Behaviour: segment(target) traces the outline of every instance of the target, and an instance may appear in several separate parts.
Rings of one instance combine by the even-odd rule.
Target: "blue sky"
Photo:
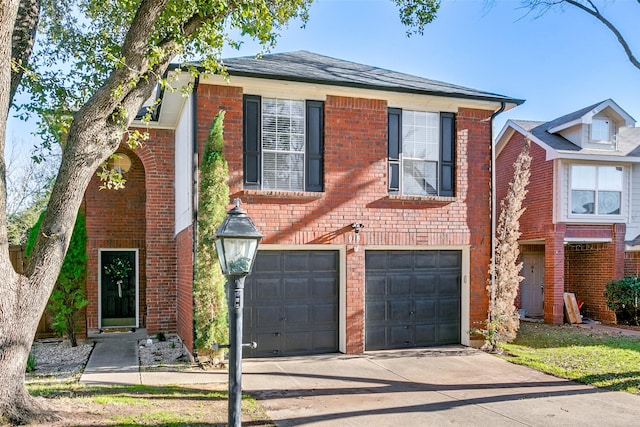
[[[396,7],[390,0],[317,0],[311,7],[309,20],[305,28],[294,22],[283,32],[274,52],[306,50],[325,55],[497,93],[526,100],[524,104],[499,116],[496,121],[496,135],[507,119],[550,120],[611,97],[636,120],[640,120],[640,71],[631,65],[612,34],[593,18],[571,7],[553,10],[537,19],[522,8],[520,0],[444,0],[436,20],[426,27],[424,34],[407,38],[405,28],[400,23]],[[630,0],[607,3],[601,10],[629,37],[629,41],[640,56],[640,6]],[[7,138],[18,141],[30,148],[36,141],[24,133],[25,126],[11,121]],[[229,49],[224,52],[225,57],[256,55],[259,49],[256,44],[248,42],[238,51]]]
[[[496,135],[508,119],[550,120],[611,97],[635,119],[640,121],[640,71],[631,65],[613,35],[591,16],[570,7],[551,11],[537,19],[522,8],[520,0],[443,0],[437,19],[426,27],[424,35],[407,38],[394,4],[388,0],[318,0],[311,6],[309,22],[303,30],[293,23],[284,31],[274,52],[306,50],[334,57],[470,87],[526,100],[524,104],[497,117]],[[619,0],[601,9],[616,24],[629,35],[629,40],[640,56],[640,6],[630,0]],[[248,42],[240,51],[225,50],[225,57],[254,55],[258,48]]]

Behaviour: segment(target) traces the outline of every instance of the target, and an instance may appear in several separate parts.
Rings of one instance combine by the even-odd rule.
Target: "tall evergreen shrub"
[[[86,240],[87,240],[84,214],[79,213],[76,220],[69,247],[59,275],[49,300],[47,307],[53,318],[52,326],[58,335],[66,335],[73,347],[77,346],[77,338],[76,333],[79,329],[78,321],[80,312],[88,303],[85,296],[85,282],[87,266]],[[30,232],[25,251],[26,256],[29,257],[33,249],[44,215],[44,211]]]
[[[196,339],[194,345],[196,349],[208,351],[214,343],[222,344],[228,342],[228,311],[225,296],[225,279],[221,271],[213,239],[218,228],[226,216],[226,208],[229,203],[228,170],[227,163],[223,156],[224,139],[223,134],[224,111],[220,111],[216,116],[210,129],[200,167],[200,175],[197,230],[197,251],[193,291],[195,308],[194,312]]]

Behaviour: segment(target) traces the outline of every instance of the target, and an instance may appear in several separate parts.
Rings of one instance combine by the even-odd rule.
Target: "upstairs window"
[[[257,96],[245,96],[243,111],[243,152],[244,184],[245,188],[288,191],[312,191],[321,192],[323,188],[323,103],[319,101],[308,101],[287,99],[265,98]]]
[[[621,206],[623,183],[623,168],[618,166],[605,166],[571,165],[571,214],[598,215],[620,215],[621,211]]]
[[[591,140],[594,142],[604,142],[609,143],[612,138],[612,127],[610,119],[594,118],[591,125]]]
[[[389,173],[389,192],[405,195],[432,196],[454,196],[455,168],[455,115],[451,113],[441,113],[395,109],[388,109],[388,151]]]

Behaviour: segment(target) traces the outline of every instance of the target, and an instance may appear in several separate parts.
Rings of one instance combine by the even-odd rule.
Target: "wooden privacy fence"
[[[20,274],[24,272],[26,261],[25,250],[25,246],[21,245],[13,245],[9,247],[9,253],[11,262],[16,272]],[[46,311],[45,312],[40,320],[36,334],[36,338],[46,338],[55,336],[55,332],[51,325],[51,320]]]
[[[24,272],[25,262],[25,247],[20,245],[13,245],[9,247],[9,253],[11,262],[13,266],[17,273],[21,274]]]

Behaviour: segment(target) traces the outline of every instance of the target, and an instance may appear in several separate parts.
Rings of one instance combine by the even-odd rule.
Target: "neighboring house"
[[[604,293],[606,284],[627,274],[637,274],[640,264],[640,212],[640,196],[636,190],[640,186],[640,128],[633,127],[636,121],[612,100],[606,100],[549,122],[538,122],[515,120],[508,121],[496,140],[497,199],[502,200],[513,177],[512,165],[528,138],[531,142],[531,177],[524,205],[526,209],[520,221],[521,232],[520,245],[524,279],[521,285],[520,304],[529,316],[542,316],[547,323],[559,323],[563,322],[563,292],[571,292],[584,304],[582,312],[585,316],[605,321],[615,321],[615,314],[606,307]]]
[[[121,148],[127,187],[122,191],[101,191],[95,178],[86,193],[86,203],[89,263],[87,322],[88,331],[116,327],[146,327],[148,332],[178,332],[189,349],[192,345],[192,304],[195,169],[212,121],[218,111],[225,110],[225,156],[229,166],[230,199],[241,198],[248,213],[264,236],[253,273],[246,279],[244,337],[260,346],[248,355],[263,356],[335,352],[358,353],[368,350],[459,343],[470,345],[469,329],[487,317],[488,299],[486,291],[491,248],[491,199],[492,120],[495,114],[520,104],[521,100],[301,51],[224,61],[230,77],[200,76],[190,96],[164,91],[157,116],[148,127],[151,139],[134,152]],[[134,268],[123,285],[116,285],[103,269],[117,258],[126,258]],[[192,82],[185,72],[173,84],[177,86]]]

